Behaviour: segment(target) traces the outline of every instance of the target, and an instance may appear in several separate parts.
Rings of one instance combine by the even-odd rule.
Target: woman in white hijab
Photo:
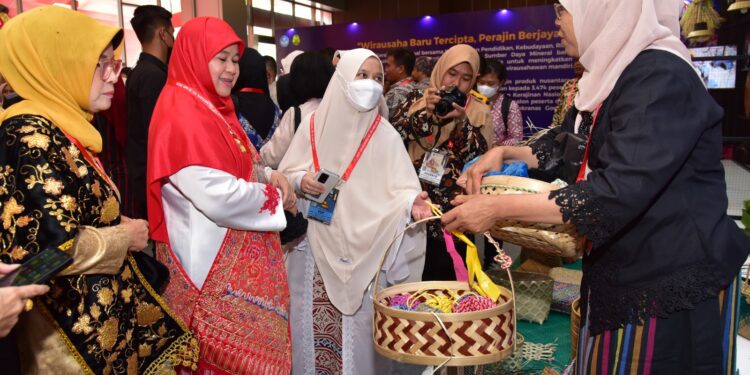
[[[281,72],[282,75],[286,75],[290,73],[291,71],[291,67],[296,57],[297,57],[303,53],[305,51],[298,50],[294,50],[282,59],[281,58],[281,63],[282,67]]]
[[[376,55],[367,49],[355,49],[342,54],[335,73],[317,110],[304,118],[279,168],[294,184],[299,194],[320,195],[324,186],[315,180],[316,172],[324,169],[341,176],[337,196],[329,224],[314,218],[323,206],[301,200],[301,211],[308,214],[309,223],[307,238],[289,254],[288,267],[290,281],[293,352],[293,374],[333,373],[342,374],[389,374],[389,362],[375,354],[372,344],[372,288],[371,284],[377,272],[384,272],[386,281],[393,283],[420,277],[424,260],[424,229],[409,232],[396,241],[382,269],[377,268],[388,246],[412,218],[418,220],[431,215],[416,174],[399,135],[379,112],[383,102],[382,91],[383,67]]]
[[[581,288],[581,326],[577,364],[577,374],[734,374],[739,285],[737,275],[750,250],[750,240],[726,214],[727,202],[723,168],[721,162],[723,112],[709,94],[689,62],[688,51],[679,38],[678,16],[682,0],[562,0],[556,6],[560,36],[568,54],[579,58],[586,70],[579,83],[580,92],[560,129],[552,129],[547,140],[564,131],[572,143],[578,139],[585,150],[580,157],[561,159],[571,186],[549,193],[518,196],[463,196],[456,198],[457,207],[442,218],[447,228],[482,232],[499,219],[554,223],[571,222],[589,242],[583,258],[583,282]],[[483,173],[496,168],[503,159],[525,160],[531,167],[543,167],[552,156],[553,142],[542,146],[537,142],[530,147],[494,148],[463,178],[470,193],[476,193]]]

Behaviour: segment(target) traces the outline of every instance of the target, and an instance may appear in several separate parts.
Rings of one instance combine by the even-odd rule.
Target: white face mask
[[[477,88],[478,92],[479,92],[483,95],[488,98],[488,99],[493,97],[498,93],[499,89],[499,87],[490,86],[486,85],[478,85]]]
[[[368,79],[361,79],[348,82],[346,95],[350,103],[360,112],[365,112],[373,109],[378,104],[383,92],[383,86],[374,80]]]

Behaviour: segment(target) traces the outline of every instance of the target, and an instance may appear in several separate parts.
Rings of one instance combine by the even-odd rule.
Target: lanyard
[[[591,140],[593,137],[594,126],[595,126],[601,106],[600,103],[596,108],[593,113],[593,121],[590,128],[588,137],[587,144],[581,166],[577,177],[576,182],[582,181],[586,179],[586,171],[588,162]]]
[[[250,152],[255,160],[257,156],[253,154],[253,147],[246,143],[250,140],[246,136],[244,144],[239,136],[238,137],[227,120],[222,116],[218,110],[213,104],[190,87],[180,82],[174,81],[170,83],[186,91],[192,95],[205,105],[209,110],[225,124],[230,134],[243,154],[244,153],[250,151]]]
[[[413,82],[413,79],[408,79],[402,82],[398,85],[399,87],[407,85],[412,82]]]
[[[94,169],[110,186],[116,194],[118,198],[120,198],[120,194],[119,190],[109,176],[105,173],[104,168],[99,158],[88,151],[79,141],[63,131],[63,133],[69,141],[75,145],[80,151],[83,157]]]
[[[246,93],[252,93],[265,94],[265,91],[259,88],[243,88],[239,90],[239,92]]]
[[[368,130],[348,167],[342,177],[342,181],[347,181],[372,137],[380,122],[381,116],[382,115],[378,114]],[[312,114],[310,121],[310,133],[312,154],[315,170],[316,172],[320,171],[320,168],[317,151],[314,128],[314,121],[315,113]]]
[[[571,105],[574,97],[575,90],[577,85],[578,79],[574,79],[573,83],[569,92],[566,105],[566,108],[570,108]]]

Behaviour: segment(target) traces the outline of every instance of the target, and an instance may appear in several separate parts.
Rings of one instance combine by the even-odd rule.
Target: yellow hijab
[[[0,115],[0,121],[22,114],[31,114],[45,117],[92,152],[99,153],[102,147],[102,137],[91,124],[92,114],[87,111],[91,86],[100,55],[110,43],[116,48],[122,40],[122,29],[101,24],[82,13],[55,6],[47,6],[27,11],[11,19],[0,31],[0,71],[13,89],[24,100],[12,106]]]
[[[440,89],[443,78],[450,69],[460,64],[465,62],[469,64],[475,76],[470,83],[472,87],[476,80],[476,76],[479,72],[480,64],[480,58],[478,52],[471,46],[464,44],[460,44],[452,47],[445,52],[438,60],[432,72],[431,77],[430,84],[432,88]],[[487,140],[490,147],[492,144],[492,124],[490,114],[489,107],[471,95],[468,95],[470,102],[466,110],[466,115],[473,127],[481,127],[481,132]],[[442,127],[439,138],[436,145],[440,145],[447,140],[456,126],[455,121],[452,122]],[[412,160],[418,160],[424,155],[425,151],[414,142],[409,143],[408,150]],[[425,108],[426,104],[425,99],[421,98],[414,103],[410,108],[408,112],[409,116]],[[427,141],[427,138],[423,138],[421,142],[425,145],[431,144]],[[436,135],[438,127],[434,125],[433,130],[433,135]]]

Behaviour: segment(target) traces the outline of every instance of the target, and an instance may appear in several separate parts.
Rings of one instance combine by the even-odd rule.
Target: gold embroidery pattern
[[[49,148],[50,140],[48,136],[38,133],[33,133],[35,134],[25,136],[21,138],[21,141],[27,144],[31,148],[39,148],[46,151]]]
[[[165,350],[163,355],[156,360],[145,372],[146,375],[155,374],[162,374],[169,371],[173,366],[182,366],[196,370],[199,358],[199,344],[197,340],[191,333],[187,333],[176,340]],[[143,285],[151,296],[155,299],[167,314],[171,318],[184,330],[190,332],[183,321],[173,312],[166,302],[148,283],[144,283]],[[131,265],[133,271],[140,280],[145,280],[145,278],[139,270],[133,257],[129,255],[127,259]],[[160,329],[159,335],[164,334]]]
[[[57,246],[66,251],[70,250],[79,225],[98,227],[118,224],[120,219],[119,204],[115,191],[81,156],[80,152],[59,129],[41,117],[25,115],[5,120],[0,128],[0,207],[0,260],[6,262],[22,262],[46,247]],[[55,326],[58,333],[85,373],[111,374],[174,373],[174,367],[181,364],[190,368],[197,362],[198,352],[197,342],[181,321],[177,320],[139,272],[131,257],[116,275],[85,275],[59,277],[50,282],[51,291],[39,300],[40,310]]]
[[[120,217],[119,203],[114,196],[110,196],[103,204],[100,218],[102,223],[108,224],[113,222]]]

